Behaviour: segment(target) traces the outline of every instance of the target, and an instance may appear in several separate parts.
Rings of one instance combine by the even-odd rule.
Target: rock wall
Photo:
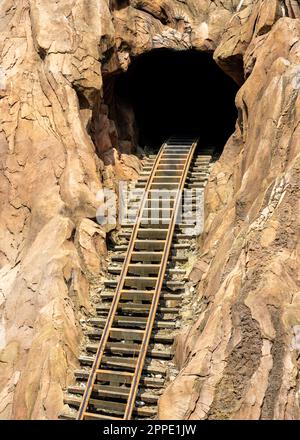
[[[250,4],[233,17],[215,53],[216,60],[230,73],[236,62],[242,60],[246,79],[237,96],[236,102],[239,114],[235,132],[228,142],[220,160],[214,167],[206,192],[206,216],[205,231],[200,244],[202,253],[190,277],[198,283],[199,315],[193,326],[179,335],[178,346],[184,347],[184,353],[178,351],[177,358],[182,370],[160,400],[159,418],[211,419],[299,419],[299,332],[300,328],[299,251],[299,174],[300,160],[299,131],[300,85],[299,78],[300,34],[299,7],[298,2],[261,1]]]
[[[89,312],[89,289],[104,265],[106,231],[94,222],[99,200],[97,194],[104,187],[114,187],[117,179],[135,177],[140,165],[132,154],[136,145],[134,122],[129,109],[120,108],[126,117],[116,122],[109,95],[109,84],[115,74],[127,68],[132,58],[146,51],[161,47],[213,51],[219,65],[242,85],[237,100],[239,118],[236,130],[214,170],[207,191],[207,217],[200,266],[209,268],[202,276],[197,290],[202,309],[195,326],[185,331],[185,354],[178,359],[184,369],[160,400],[160,417],[199,418],[299,418],[297,360],[297,350],[292,346],[293,332],[299,323],[298,298],[297,226],[298,218],[298,111],[299,7],[296,1],[259,0],[231,1],[187,0],[74,0],[70,1],[38,0],[3,0],[0,5],[0,391],[0,419],[49,419],[57,417],[63,406],[63,390],[72,381],[81,339],[80,318]]]

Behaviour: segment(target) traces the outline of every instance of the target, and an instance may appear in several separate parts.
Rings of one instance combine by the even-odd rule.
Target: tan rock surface
[[[87,90],[87,99],[92,100],[92,91],[100,88],[101,72],[98,57],[98,44],[102,34],[99,2],[79,2],[72,8],[68,2],[28,1],[17,2],[5,1],[0,6],[1,46],[1,97],[0,104],[1,126],[0,144],[1,158],[1,190],[0,249],[1,271],[0,279],[1,303],[1,361],[0,378],[1,399],[0,418],[56,418],[62,407],[62,390],[72,378],[72,371],[76,365],[81,332],[78,322],[78,312],[89,308],[88,284],[74,242],[77,225],[87,217],[94,217],[97,206],[96,194],[101,187],[99,176],[100,162],[95,153],[94,147],[82,123],[75,86]],[[88,8],[90,17],[88,26],[85,15]]]
[[[299,295],[299,132],[299,54],[300,21],[289,18],[281,18],[275,24],[265,27],[263,33],[253,35],[244,48],[243,59],[248,78],[239,91],[236,102],[239,110],[239,118],[235,133],[228,142],[220,161],[214,167],[206,193],[206,216],[205,234],[202,240],[202,250],[206,260],[210,258],[209,268],[198,285],[198,294],[203,300],[203,311],[187,336],[186,331],[183,335],[185,345],[184,358],[179,361],[185,367],[160,399],[159,416],[167,419],[171,414],[169,408],[175,392],[184,392],[181,404],[172,404],[172,417],[210,419],[299,419],[299,345],[294,343],[296,329],[300,322]],[[228,62],[235,50],[225,35],[216,52],[216,57]],[[261,2],[260,12],[268,4],[264,17],[265,23],[273,23],[274,17],[270,2]],[[186,377],[192,375],[194,384],[186,393]]]
[[[299,5],[294,1],[258,1],[160,0],[146,1],[132,0],[123,8],[117,0],[80,0],[75,2],[40,0],[3,0],[0,5],[0,396],[0,419],[18,418],[47,419],[56,418],[63,407],[63,391],[72,380],[81,338],[80,318],[89,311],[89,277],[102,270],[105,251],[105,232],[93,221],[98,205],[97,192],[107,186],[114,189],[118,180],[136,177],[141,165],[132,154],[137,143],[132,110],[122,107],[117,109],[122,121],[114,120],[108,110],[107,90],[103,90],[103,79],[128,67],[133,57],[154,48],[215,50],[214,56],[221,67],[243,85],[237,98],[239,117],[236,131],[214,169],[206,194],[207,216],[202,246],[208,270],[202,267],[198,295],[204,300],[202,314],[184,337],[184,356],[179,361],[184,370],[161,398],[159,412],[161,417],[200,418],[299,418],[297,349],[295,345],[295,326],[299,325],[298,237],[299,165],[298,160],[299,86]]]

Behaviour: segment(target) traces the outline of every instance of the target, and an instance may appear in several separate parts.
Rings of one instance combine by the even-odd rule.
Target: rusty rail
[[[130,419],[132,414],[149,344],[164,279],[177,216],[183,190],[189,169],[198,141],[194,139],[190,141],[170,141],[163,144],[157,156],[145,187],[136,221],[133,228],[127,251],[111,306],[106,321],[98,349],[89,376],[77,417],[78,420],[89,419]],[[151,202],[151,195],[158,183],[162,178],[161,173],[166,166],[172,168],[177,175],[165,176],[159,190],[166,190],[172,188],[173,199],[173,205],[170,211],[171,215],[166,230],[166,235],[164,239],[162,256],[158,270],[154,289],[147,291],[153,295],[147,318],[145,324],[145,328],[141,330],[143,334],[137,356],[132,358],[135,367],[133,372],[126,371],[108,370],[102,367],[104,356],[113,327],[124,288],[126,277],[130,275],[130,264],[132,260],[132,255],[139,232],[142,227],[143,215],[147,202]],[[101,403],[97,407],[97,396],[92,397],[100,377],[105,385],[101,387],[102,393],[108,385],[110,390],[115,388],[108,379],[104,381],[103,377],[117,373],[117,378],[113,385],[119,380],[127,394],[126,404],[122,406],[124,413],[122,417],[113,417],[114,412],[108,410],[101,413]],[[124,334],[129,332],[134,330],[130,328],[124,330]],[[112,400],[111,404],[112,409],[115,401]],[[150,218],[150,226],[154,224]],[[174,151],[178,154],[174,157]]]

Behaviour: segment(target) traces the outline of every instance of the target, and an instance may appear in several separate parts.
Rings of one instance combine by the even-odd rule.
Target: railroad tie
[[[138,418],[152,418],[156,415],[158,398],[165,384],[166,372],[166,365],[173,356],[173,344],[177,326],[176,321],[185,289],[186,270],[184,266],[187,261],[186,250],[190,248],[190,239],[198,234],[195,231],[196,219],[195,215],[197,198],[205,186],[208,179],[213,150],[201,150],[200,154],[196,155],[197,139],[187,138],[170,138],[161,148],[158,154],[150,156],[143,161],[144,166],[141,174],[130,194],[130,217],[132,221],[122,226],[108,270],[109,278],[104,281],[104,287],[99,294],[99,303],[95,308],[96,315],[85,322],[85,333],[88,340],[85,352],[79,357],[80,369],[74,372],[79,385],[73,385],[68,388],[64,401],[73,411],[62,415],[60,418],[84,420],[110,420]],[[178,220],[184,188],[190,190],[184,201],[188,207],[186,219]]]

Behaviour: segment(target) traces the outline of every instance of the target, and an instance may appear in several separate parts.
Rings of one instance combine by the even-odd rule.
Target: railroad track
[[[167,364],[172,358],[172,346],[176,329],[176,321],[180,313],[180,306],[184,293],[186,272],[183,265],[187,262],[186,252],[190,247],[191,237],[197,235],[197,195],[194,191],[203,191],[208,178],[212,155],[211,149],[196,154],[197,140],[189,138],[171,138],[161,148],[158,154],[147,158],[139,179],[130,194],[129,213],[134,222],[124,224],[119,235],[120,243],[115,245],[108,272],[111,276],[103,282],[105,288],[99,296],[99,302],[96,306],[97,315],[89,320],[89,328],[86,334],[88,341],[84,353],[78,358],[82,368],[74,373],[78,384],[68,388],[68,393],[65,397],[65,403],[71,408],[60,417],[65,419],[76,418],[80,420],[112,420],[138,418],[152,418],[156,416],[158,398],[165,385]],[[182,202],[183,198],[186,211],[182,214]],[[186,195],[185,188],[190,190]]]

